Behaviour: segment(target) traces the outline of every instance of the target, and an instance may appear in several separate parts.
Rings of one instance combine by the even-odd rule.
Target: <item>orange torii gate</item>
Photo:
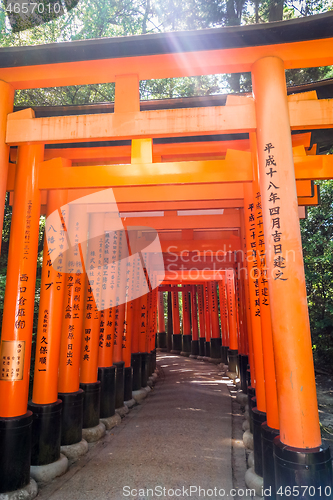
[[[333,99],[319,100],[313,92],[287,97],[283,69],[333,64],[332,13],[268,25],[76,42],[44,46],[0,49],[1,87],[0,195],[4,201],[6,191],[13,191],[13,211],[1,345],[0,408],[1,444],[0,475],[2,492],[13,491],[29,484],[30,451],[29,440],[33,412],[49,423],[51,415],[59,423],[59,402],[56,387],[57,363],[49,363],[36,379],[33,400],[27,411],[39,215],[43,205],[61,208],[63,194],[69,202],[111,187],[124,212],[163,210],[163,217],[139,217],[135,226],[148,224],[161,235],[162,250],[168,252],[169,240],[177,254],[187,251],[205,252],[216,241],[224,240],[222,233],[229,232],[223,252],[245,250],[241,272],[235,287],[232,276],[211,268],[193,278],[189,270],[176,268],[176,282],[186,284],[221,281],[226,294],[230,351],[248,352],[240,332],[246,316],[251,376],[256,392],[255,460],[256,474],[263,474],[265,487],[273,487],[282,498],[288,497],[288,488],[312,487],[318,496],[332,486],[330,452],[321,446],[299,226],[299,206],[318,202],[308,180],[333,178],[332,157],[316,155],[309,148],[309,135],[291,136],[290,131],[306,131],[333,127]],[[98,379],[116,376],[120,403],[131,371],[129,353],[134,353],[136,380],[145,385],[153,363],[149,362],[155,345],[157,292],[150,282],[158,279],[158,270],[147,281],[148,289],[137,291],[141,297],[122,305],[104,304],[102,313],[87,307],[91,298],[82,261],[82,243],[87,236],[89,224],[96,224],[108,210],[102,203],[74,229],[79,236],[68,268],[60,266],[55,277],[64,297],[62,326],[55,327],[56,304],[61,303],[61,296],[47,297],[42,289],[38,348],[48,355],[50,334],[60,357],[58,392],[76,438],[64,437],[63,444],[78,443],[82,434],[82,389],[91,394],[92,407],[97,412]],[[139,80],[244,71],[252,71],[253,96],[228,96],[224,105],[214,100],[209,106],[172,107],[140,110]],[[36,118],[32,109],[12,112],[14,89],[110,82],[116,83],[114,108],[106,113]],[[247,133],[247,138],[234,137],[226,147],[194,141],[196,157],[191,157],[191,148],[175,138]],[[106,243],[117,255],[107,257],[112,264],[123,255],[120,240],[109,242],[105,239],[92,251],[103,259]],[[223,214],[180,216],[178,210],[223,209]],[[93,349],[95,363],[90,362],[91,374],[81,369],[85,354]],[[132,147],[115,150],[103,142],[132,140]],[[65,144],[94,143],[91,152],[68,149]],[[270,443],[262,457],[260,423],[266,420],[265,440]],[[128,288],[136,288],[138,264],[133,261]],[[237,295],[245,297],[246,306],[242,318],[237,310]],[[47,376],[53,380],[52,394],[43,394]],[[35,427],[42,443],[47,444],[49,433]],[[40,450],[35,451],[33,465],[44,465]],[[160,137],[176,144],[164,147],[154,144]],[[205,325],[207,346],[212,329],[210,317]],[[160,277],[168,284],[175,279],[169,270]],[[107,287],[118,286],[116,277],[106,276]],[[55,438],[53,460],[59,457],[59,442]],[[86,307],[68,316],[79,301]],[[107,354],[108,334],[113,342],[113,352]],[[62,213],[62,231],[66,234],[66,213]],[[215,243],[211,253],[219,254],[221,245]],[[130,217],[123,216],[123,222],[128,231]],[[116,373],[103,371],[116,363]],[[60,149],[46,149],[51,144],[61,144]],[[180,348],[180,331],[173,332]],[[75,407],[76,414],[69,412],[69,404]],[[44,262],[44,275],[49,279],[48,270]],[[7,163],[16,157],[16,166]],[[162,239],[169,231],[171,238]],[[60,327],[63,332],[60,346]]]

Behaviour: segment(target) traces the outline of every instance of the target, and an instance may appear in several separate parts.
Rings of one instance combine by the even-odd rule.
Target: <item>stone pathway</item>
[[[156,386],[142,404],[133,408],[118,427],[108,432],[105,438],[90,447],[89,453],[72,465],[66,474],[40,489],[38,499],[43,500],[105,500],[166,498],[222,498],[224,489],[224,498],[229,496],[233,487],[232,474],[232,420],[231,399],[228,389],[229,379],[222,378],[219,370],[215,365],[165,353],[160,353],[158,361],[160,376]]]

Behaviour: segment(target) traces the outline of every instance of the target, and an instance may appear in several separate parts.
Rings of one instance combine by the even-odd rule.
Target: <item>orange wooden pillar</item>
[[[125,316],[125,304],[120,304],[114,307],[114,332],[113,336],[114,340],[114,365],[116,368],[116,409],[123,407],[124,399],[124,367],[125,365],[122,359],[122,340],[124,328]]]
[[[64,256],[67,274],[65,278],[65,287],[62,317],[62,326],[59,369],[58,389],[59,397],[63,401],[62,420],[62,430],[61,445],[70,445],[80,442],[82,438],[83,401],[84,393],[80,387],[79,375],[81,352],[82,331],[84,314],[84,301],[85,269],[83,264],[86,251],[86,243],[88,231],[88,216],[86,212],[86,207],[79,204],[69,204],[68,229],[71,245]]]
[[[240,288],[239,279],[235,274],[235,285],[236,307],[236,312],[237,328],[237,332],[238,353],[239,355],[242,351],[242,335],[243,331],[242,316],[241,306],[240,295]]]
[[[157,331],[157,316],[158,294],[158,289],[156,286],[156,277],[154,274],[153,281],[153,291],[152,289],[153,297],[153,303],[152,326],[152,333],[151,344],[152,366],[152,373],[155,371],[156,367],[156,353]]]
[[[221,358],[221,338],[219,320],[218,310],[217,285],[216,281],[210,281],[209,284],[209,300],[211,313],[212,331],[212,336],[210,342],[210,352],[211,358],[217,359]]]
[[[239,302],[240,330],[240,335],[239,358],[239,374],[241,385],[241,389],[245,395],[247,394],[248,376],[248,336],[247,307],[247,299],[245,291],[245,286],[246,286],[244,274],[244,262],[240,261],[242,265],[243,269],[241,271],[238,267],[237,274],[239,275],[238,279],[240,303]]]
[[[210,349],[211,329],[211,318],[210,314],[209,297],[209,292],[208,290],[209,286],[207,281],[204,285],[204,300],[205,322],[205,357],[210,357]]]
[[[190,294],[191,300],[191,316],[192,330],[191,353],[191,357],[197,357],[199,354],[199,337],[198,318],[197,295],[197,285],[191,285],[191,290]]]
[[[262,212],[261,198],[258,183],[254,182],[254,193],[256,220],[257,229],[256,234],[257,251],[259,266],[260,315],[261,323],[262,341],[264,372],[265,380],[266,413],[259,412],[255,407],[253,410],[254,426],[254,453],[257,464],[254,469],[259,475],[265,477],[265,489],[270,488],[275,489],[275,475],[273,463],[273,439],[279,435],[279,413],[278,409],[275,364],[272,331],[270,304],[266,258],[265,243]],[[265,446],[261,446],[264,442]]]
[[[253,198],[255,207],[256,229],[256,247],[259,272],[260,319],[261,323],[263,359],[265,383],[266,409],[267,425],[272,429],[279,430],[279,416],[277,396],[276,377],[274,350],[272,332],[271,307],[269,293],[268,277],[266,261],[266,252],[262,205],[260,190],[257,178],[258,173],[256,168],[255,175],[256,179],[253,185]],[[255,151],[254,134],[251,134],[250,140],[254,145]]]
[[[124,394],[124,401],[128,401],[132,399],[132,374],[133,370],[131,364],[131,360],[132,354],[131,350],[132,338],[133,316],[134,312],[134,308],[133,301],[126,301],[126,309],[125,322],[123,334],[123,359],[125,364],[124,371],[125,369]]]
[[[142,385],[141,382],[141,356],[139,348],[140,334],[141,308],[140,310],[140,298],[136,298],[133,302],[133,313],[132,332],[132,346],[131,365],[133,369],[133,377],[132,390],[135,391],[140,390]]]
[[[259,281],[260,275],[259,264],[259,260],[256,243],[257,224],[256,220],[255,201],[253,198],[253,188],[252,184],[248,183],[244,187],[244,210],[248,265],[248,279],[250,302],[251,311],[252,339],[254,368],[255,380],[255,392],[252,386],[248,391],[250,397],[255,394],[256,399],[252,399],[252,407],[256,407],[259,412],[266,413],[266,407],[265,378],[264,370],[261,325],[260,314],[260,296]],[[253,420],[251,413],[251,431]],[[251,384],[253,381],[251,369]]]
[[[238,336],[237,332],[236,309],[236,299],[235,280],[234,269],[230,270],[226,270],[226,284],[227,294],[228,312],[229,334],[229,340],[228,361],[229,371],[239,373],[238,360]]]
[[[257,140],[264,227],[266,238],[268,281],[270,295],[280,426],[280,438],[274,442],[276,488],[307,486],[323,488],[327,485],[332,486],[332,471],[329,452],[320,447],[321,443],[308,313],[296,190],[284,67],[283,61],[276,57],[265,57],[253,63],[252,72],[257,124]],[[309,467],[308,460],[316,465]],[[288,460],[287,470],[285,464]]]
[[[61,323],[62,317],[59,313],[62,309],[64,290],[65,267],[63,263],[63,255],[61,251],[64,244],[66,235],[66,226],[59,223],[56,227],[47,220],[45,231],[39,309],[33,389],[32,400],[28,407],[36,416],[33,422],[31,465],[45,465],[57,461],[60,457],[61,419],[62,402],[58,397],[58,371],[60,351],[61,331]],[[47,218],[61,207],[61,221],[65,222],[68,209],[67,203],[67,191],[48,191],[47,208]],[[51,255],[60,251],[58,259],[52,264]]]
[[[242,327],[242,356],[246,357],[246,367],[248,364],[249,342],[249,332],[250,324],[248,313],[248,304],[247,299],[245,277],[245,273],[241,272],[239,276],[240,299],[241,303],[240,305],[241,309]],[[244,262],[242,262],[242,266],[244,267]]]
[[[104,251],[102,279],[102,295],[99,332],[98,363],[98,379],[101,384],[100,416],[107,429],[113,425],[113,422],[107,420],[115,415],[115,367],[113,364],[113,350],[114,318],[112,305],[111,301],[112,297],[110,293],[112,271],[111,267],[113,247],[113,233],[107,232],[104,235]]]
[[[148,314],[148,295],[150,294],[146,294],[140,297],[140,321],[139,344],[139,348],[141,356],[141,387],[147,387],[148,376],[147,353],[147,336]]]
[[[115,296],[114,319],[114,350],[113,352],[114,364],[116,368],[116,409],[122,408],[124,405],[125,364],[122,358],[123,348],[123,338],[125,322],[126,304],[126,288],[126,272],[123,265],[122,260],[127,254],[127,242],[126,235],[124,230],[120,230],[115,233],[117,238],[117,257],[115,261]]]
[[[221,326],[222,338],[221,355],[222,363],[227,364],[228,360],[229,338],[228,310],[227,306],[226,285],[226,278],[224,274],[218,284],[219,288],[220,308]]]
[[[153,333],[153,297],[153,291],[150,291],[148,295],[147,304],[147,313],[146,342],[147,364],[147,374],[148,380],[151,375],[152,373],[152,361],[151,344],[151,340]]]
[[[139,282],[141,293],[146,290],[147,290],[144,301],[145,307],[145,312],[142,308],[142,327],[145,325],[145,336],[142,328],[142,333],[141,340],[142,344],[141,359],[141,369],[142,387],[146,387],[150,374],[151,376],[152,362],[151,364],[152,357],[150,340],[151,340],[153,325],[153,319],[152,315],[153,311],[153,297],[152,286],[145,263],[149,262],[150,256],[144,253],[142,253],[143,260],[141,265],[141,260],[140,262],[142,276]]]
[[[152,288],[151,293],[150,291],[149,296],[148,327],[148,345],[147,349],[148,355],[148,377],[151,376],[155,369],[156,347],[157,319],[157,294],[158,292],[155,286],[155,281],[156,277],[153,276],[150,283]]]
[[[189,356],[191,352],[191,343],[192,339],[191,328],[190,303],[189,292],[189,286],[184,285],[182,286],[186,289],[182,291],[182,305],[183,303],[182,311],[183,323],[182,346],[182,355]]]
[[[15,183],[14,200],[9,251],[1,340],[0,410],[1,423],[0,444],[1,454],[4,458],[0,460],[1,492],[13,491],[28,484],[30,475],[30,441],[32,412],[27,410],[33,321],[38,242],[40,203],[40,193],[37,187],[38,165],[43,159],[44,145],[27,145],[19,147]]]
[[[157,343],[157,347],[164,350],[167,348],[166,333],[165,325],[164,310],[164,292],[160,291],[158,293],[158,326]]]
[[[153,349],[155,333],[155,303],[154,290],[153,290],[149,293],[151,293],[150,303],[149,322],[149,327],[148,346],[147,350],[150,354],[151,353]]]
[[[205,285],[201,284],[197,286],[198,296],[198,301],[199,323],[200,332],[199,341],[199,357],[202,358],[205,356],[205,345],[206,341],[205,332],[205,313],[204,290],[204,286]]]
[[[124,401],[130,402],[132,399],[133,371],[132,364],[132,336],[134,317],[134,302],[130,299],[134,296],[135,280],[135,276],[136,264],[135,259],[133,259],[127,263],[125,290],[126,288],[126,293],[125,297],[126,301],[126,312],[125,319],[122,342],[122,347],[123,351],[122,355],[124,363]]]
[[[116,305],[115,308],[114,331],[114,363],[123,363],[122,356],[123,352],[122,345],[122,340],[124,328],[125,318],[126,307],[125,303]]]
[[[242,316],[241,308],[240,291],[240,286],[239,279],[235,271],[235,289],[236,309],[237,331],[237,335],[238,353],[239,355],[242,351],[242,344],[243,340],[242,335],[243,331]]]
[[[170,352],[172,349],[173,323],[172,302],[172,298],[171,285],[168,286],[169,290],[167,293],[167,335],[166,340],[167,348],[167,352]]]
[[[251,249],[247,250],[247,235],[245,227],[245,212],[242,208],[241,215],[241,227],[240,227],[242,246],[242,262],[238,262],[238,271],[244,284],[245,306],[246,310],[247,326],[247,344],[248,360],[250,368],[249,378],[248,383],[250,395],[255,393],[255,387],[256,381],[253,342],[252,323],[255,319],[252,314],[250,292],[250,271],[252,268],[253,256],[253,252]],[[248,386],[245,391],[248,392]],[[243,381],[243,389],[244,387],[244,379]]]
[[[267,399],[274,398],[274,387],[275,383],[274,362],[271,364],[273,353],[269,349],[269,343],[265,342],[265,336],[269,335],[269,331],[270,325],[265,323],[269,319],[263,310],[264,297],[262,293],[262,249],[264,245],[264,237],[262,216],[260,194],[255,188],[257,183],[252,183],[252,196],[248,185],[245,189],[245,208],[248,212],[250,230],[250,250],[253,256],[253,263],[250,281],[253,276],[254,304],[255,316],[260,318],[260,328],[254,335],[253,340],[256,374],[263,374],[257,378],[257,406],[253,406],[251,410],[251,415],[254,444],[254,464],[255,473],[262,477],[263,475],[263,462],[261,430],[262,424],[266,421]],[[262,404],[262,399],[258,398],[260,396],[259,389],[264,391],[264,396],[265,406],[260,408],[258,401]]]
[[[172,344],[172,348],[171,352],[178,354],[181,352],[181,341],[182,341],[181,337],[180,328],[179,305],[179,299],[178,295],[177,286],[172,288],[172,313],[173,327]]]
[[[136,297],[133,301],[133,312],[132,335],[132,342],[131,349],[132,353],[131,358],[131,365],[133,369],[133,377],[132,390],[137,391],[141,389],[142,385],[141,381],[142,377],[141,369],[142,370],[141,364],[142,366],[140,347],[141,318],[141,299],[139,295],[140,285],[140,281],[141,261],[138,255],[135,260],[135,268],[134,273],[133,282],[135,293],[134,297]]]
[[[100,331],[102,291],[102,273],[104,254],[104,213],[93,212],[89,216],[89,236],[87,254],[86,260],[85,295],[83,310],[84,317],[83,322],[80,365],[80,387],[84,390],[83,419],[83,428],[92,428],[99,425],[101,384],[98,378],[98,370],[99,342],[103,340],[104,335]],[[96,431],[96,439],[100,438],[103,431],[102,427],[100,432]]]

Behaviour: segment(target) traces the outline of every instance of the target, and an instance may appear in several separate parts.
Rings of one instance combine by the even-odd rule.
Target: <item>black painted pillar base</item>
[[[83,412],[83,405],[84,391],[80,388],[78,391],[71,393],[59,393],[58,396],[62,401],[61,428],[61,445],[70,445],[78,443],[82,440]]]
[[[221,357],[221,338],[219,337],[217,338],[211,338],[210,343],[210,357],[216,359],[220,359]]]
[[[39,466],[49,464],[57,461],[60,457],[61,425],[61,421],[62,401],[59,399],[54,403],[42,405],[33,403],[31,400],[28,405],[28,409],[33,412],[32,430],[31,439],[31,465]]]
[[[122,361],[120,362],[115,362],[114,365],[116,369],[116,390],[115,405],[116,409],[120,408],[124,406],[124,362]]]
[[[211,351],[210,346],[211,348],[210,341],[209,342],[205,341],[205,357],[211,357]]]
[[[199,340],[199,355],[200,357],[204,357],[205,355],[205,348],[206,342],[205,337],[200,337]]]
[[[253,420],[253,437],[254,459],[254,468],[255,472],[258,476],[263,477],[263,468],[262,445],[262,435],[261,426],[266,420],[266,413],[259,411],[255,406],[252,410]]]
[[[124,401],[130,401],[132,398],[132,375],[133,371],[132,367],[125,367],[124,372]]]
[[[228,349],[228,368],[230,372],[233,372],[237,374],[238,375],[239,374],[238,357],[238,352],[239,351],[235,350]]]
[[[109,418],[115,414],[115,366],[109,367],[98,367],[98,379],[101,383],[100,404],[100,418]]]
[[[238,354],[238,360],[239,372],[238,376],[240,380],[240,383],[242,383],[242,373],[243,369],[242,362],[242,355],[240,354]]]
[[[261,426],[262,457],[263,463],[263,486],[264,490],[271,492],[269,496],[272,500],[276,500],[275,479],[274,461],[273,446],[273,441],[275,437],[279,436],[279,430],[269,427],[265,421]]]
[[[141,353],[132,353],[131,358],[131,365],[133,369],[132,382],[132,390],[135,391],[140,390],[142,385],[141,384],[141,364],[142,362],[141,357]]]
[[[276,437],[273,443],[276,486],[277,498],[282,499],[291,498],[288,495],[290,488],[292,493],[294,488],[298,488],[303,499],[309,500],[314,499],[331,498],[332,486],[332,461],[329,448],[322,446],[316,448],[304,449],[294,448],[281,443],[280,438]],[[282,492],[281,496],[278,492]]]
[[[252,408],[256,406],[257,405],[253,402],[252,401],[253,398],[255,398],[255,388],[251,386],[248,386],[247,394],[248,396],[249,415],[250,431],[252,434],[253,432],[253,423]]]
[[[248,388],[251,387],[251,372],[248,364],[248,367],[246,371],[246,376],[247,386]]]
[[[255,388],[251,386],[248,386],[247,392],[248,398],[248,405],[250,406],[251,399],[254,397],[255,397]]]
[[[141,387],[145,387],[147,386],[148,376],[148,354],[146,353],[141,353]]]
[[[84,391],[83,408],[83,425],[82,423],[84,429],[94,427],[99,424],[100,410],[100,393],[101,389],[100,385],[100,381],[93,383],[80,383],[80,388]]]
[[[189,354],[187,355],[191,354],[191,347],[192,335],[182,335],[182,353]]]
[[[152,371],[154,372],[156,369],[156,347],[152,352],[151,350],[152,360]]]
[[[191,355],[195,356],[199,355],[199,340],[192,340],[191,343]]]
[[[148,376],[151,376],[154,372],[155,355],[155,351],[153,349],[150,353],[150,375]]]
[[[158,332],[157,335],[157,347],[162,349],[166,349],[167,348],[167,344],[166,333],[165,331],[161,332]]]
[[[148,354],[147,352],[147,378],[149,379],[153,372],[152,367],[152,356],[150,351]]]
[[[221,349],[221,362],[224,364],[228,364],[228,353],[229,347],[227,346],[223,346],[222,344]]]
[[[31,432],[33,416],[32,411],[28,411],[25,415],[16,417],[0,418],[0,494],[17,490],[29,484],[30,480],[31,439]]]
[[[249,403],[249,407],[250,425],[250,431],[253,435],[254,430],[253,415],[253,407],[254,409],[257,405],[256,395],[253,397],[252,397]]]
[[[180,353],[182,348],[182,338],[181,334],[173,334],[172,337],[172,351],[170,352],[179,353]]]
[[[247,371],[248,361],[248,357],[249,356],[240,354],[239,357],[239,372],[241,387],[242,392],[247,395]]]
[[[154,372],[155,368],[155,358],[156,350],[152,350],[150,353],[151,357],[151,376]]]

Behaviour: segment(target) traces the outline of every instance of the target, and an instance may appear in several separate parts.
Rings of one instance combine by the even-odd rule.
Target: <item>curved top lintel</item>
[[[333,11],[323,14],[283,21],[242,26],[215,28],[191,31],[184,31],[86,40],[20,47],[8,47],[0,49],[0,68],[9,68],[41,65],[53,63],[53,64],[133,57],[222,50],[272,45],[325,39],[333,37]]]

